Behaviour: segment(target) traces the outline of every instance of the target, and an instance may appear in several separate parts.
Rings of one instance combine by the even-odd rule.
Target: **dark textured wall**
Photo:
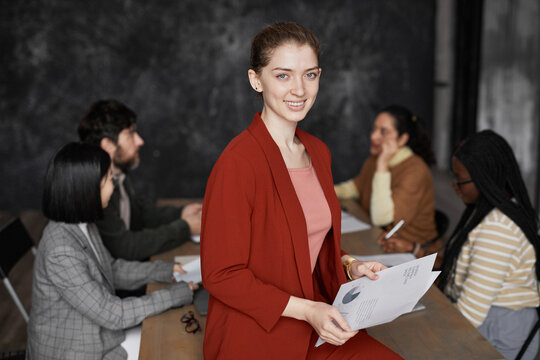
[[[136,187],[155,197],[203,196],[205,183],[213,164],[230,139],[246,127],[262,105],[248,84],[247,75],[250,40],[263,25],[277,21],[297,21],[316,32],[324,44],[323,71],[317,104],[300,126],[325,140],[333,152],[335,181],[345,180],[356,174],[368,153],[369,131],[375,110],[389,103],[401,103],[409,106],[429,123],[432,112],[434,2],[430,0],[370,0],[333,2],[298,0],[235,1],[167,0],[159,1],[125,0],[96,0],[88,2],[68,0],[42,1],[0,1],[1,78],[0,85],[0,209],[13,210],[29,207],[39,207],[42,176],[48,160],[56,149],[66,142],[76,140],[76,123],[93,100],[116,97],[138,112],[138,125],[146,145],[141,149],[142,163],[136,174]]]
[[[540,161],[539,152],[540,145],[538,137],[540,122],[540,28],[540,0],[500,0],[492,2],[486,2],[484,6],[484,14],[482,60],[482,72],[479,85],[478,130],[489,128],[500,133],[510,142],[526,179],[533,179]]]

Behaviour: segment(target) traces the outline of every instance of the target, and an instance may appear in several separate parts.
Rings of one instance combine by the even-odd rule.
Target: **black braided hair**
[[[476,203],[468,205],[462,215],[449,241],[446,245],[441,274],[438,287],[443,291],[453,275],[454,267],[463,245],[468,238],[468,234],[476,227],[493,208],[497,208],[518,225],[534,248],[537,260],[539,256],[540,242],[537,232],[537,218],[529,197],[514,154],[510,146],[503,137],[490,130],[484,130],[474,135],[460,144],[453,155],[460,160],[468,171],[479,193],[479,197]],[[540,280],[540,266],[536,266],[536,278]]]
[[[393,117],[395,127],[398,132],[399,136],[405,133],[409,134],[409,139],[407,143],[411,150],[425,161],[428,166],[434,165],[436,161],[434,154],[431,148],[431,141],[421,120],[408,109],[405,107],[398,105],[390,105],[381,109],[377,114],[386,113]]]

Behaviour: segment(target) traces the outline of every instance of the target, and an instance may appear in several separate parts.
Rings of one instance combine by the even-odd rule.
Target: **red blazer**
[[[333,187],[330,152],[324,143],[300,129],[296,129],[296,135],[304,145],[312,161],[332,214],[332,226],[323,243],[313,275],[311,271],[307,232],[304,215],[280,151],[257,113],[248,129],[232,140],[215,164],[207,184],[202,217],[201,250],[203,285],[211,293],[204,342],[205,359],[241,359],[245,358],[292,359],[305,359],[313,329],[307,322],[281,317],[291,295],[308,299],[330,302],[346,279],[342,266],[340,245],[341,209]]]

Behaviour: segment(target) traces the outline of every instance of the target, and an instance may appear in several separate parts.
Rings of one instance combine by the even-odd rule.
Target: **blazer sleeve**
[[[179,246],[187,240],[190,236],[190,232],[189,225],[183,220],[179,218],[167,224],[151,229],[146,229],[138,231],[134,231],[127,229],[114,204],[110,204],[104,211],[104,219],[96,222],[104,244],[107,248],[113,257],[129,260],[142,260],[147,259],[151,256],[171,249]]]
[[[110,258],[113,276],[114,287],[118,289],[131,290],[137,289],[148,283],[153,282],[166,282],[170,283],[172,280],[173,263],[164,262],[159,260],[155,261],[137,262],[139,261],[128,261],[121,259],[116,259]]]
[[[45,266],[48,277],[59,293],[61,297],[80,313],[105,328],[114,330],[123,329],[139,324],[144,318],[161,312],[173,306],[178,306],[190,303],[192,299],[192,293],[187,284],[183,282],[173,284],[169,287],[141,297],[131,297],[122,299],[108,292],[104,284],[92,277],[88,269],[88,259],[84,253],[65,246],[59,246],[51,251],[45,258]]]
[[[141,226],[144,228],[154,228],[168,224],[181,218],[183,207],[161,206],[156,206],[155,202],[148,198],[143,196],[134,195],[130,198],[132,202],[132,209],[137,212],[142,221]],[[189,237],[190,234],[186,235]]]
[[[233,308],[252,317],[265,330],[270,331],[279,319],[291,296],[277,287],[259,280],[249,267],[251,240],[251,217],[253,210],[256,189],[255,172],[249,161],[237,156],[231,156],[230,152],[218,160],[209,179],[203,210],[201,246],[201,253],[203,284],[213,297]]]

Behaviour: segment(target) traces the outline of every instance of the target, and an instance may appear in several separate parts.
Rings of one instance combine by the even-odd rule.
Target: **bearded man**
[[[156,206],[153,201],[135,192],[130,180],[130,171],[138,166],[140,161],[139,148],[145,143],[137,131],[136,122],[136,113],[117,100],[101,100],[94,103],[79,123],[78,132],[81,142],[98,145],[110,155],[112,162],[112,170],[115,187],[108,206],[104,211],[104,219],[96,222],[103,241],[113,257],[129,260],[145,260],[155,254],[177,247],[194,235],[200,234],[202,204],[193,203],[181,208]]]

